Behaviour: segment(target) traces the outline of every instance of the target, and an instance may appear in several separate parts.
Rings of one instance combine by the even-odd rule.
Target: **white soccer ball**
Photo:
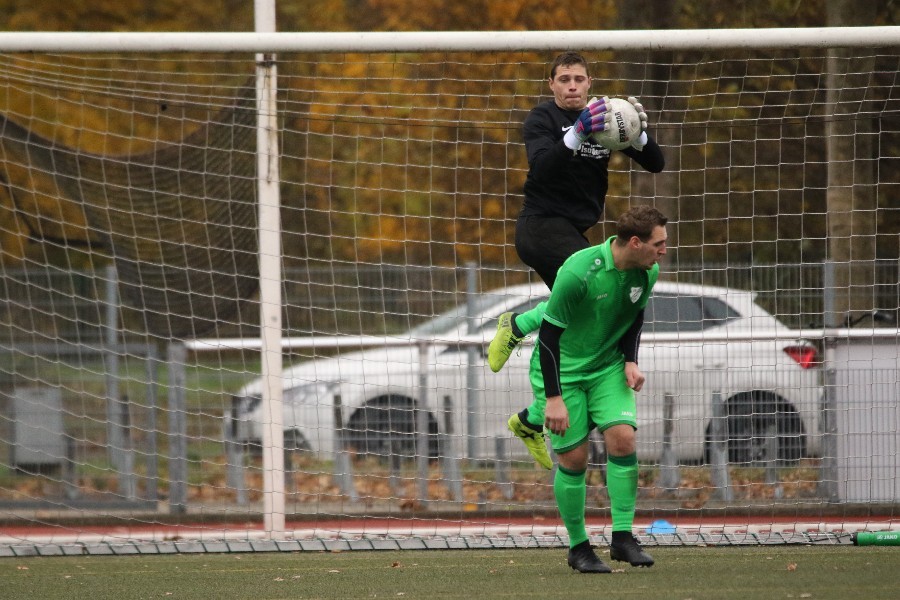
[[[610,150],[620,150],[630,147],[635,140],[641,135],[641,122],[638,112],[631,103],[624,99],[618,98],[610,98],[610,118],[608,122],[608,128],[604,131],[592,134],[593,139]]]

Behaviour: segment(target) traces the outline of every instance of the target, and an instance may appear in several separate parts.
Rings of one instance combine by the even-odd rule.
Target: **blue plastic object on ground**
[[[664,519],[659,519],[652,522],[650,526],[646,530],[648,534],[674,534],[676,530],[675,526]]]

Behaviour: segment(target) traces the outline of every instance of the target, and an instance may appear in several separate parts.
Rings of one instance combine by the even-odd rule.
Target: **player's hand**
[[[570,426],[568,410],[561,396],[555,396],[547,398],[546,404],[544,426],[556,435],[563,435]]]
[[[636,362],[625,362],[625,370],[626,382],[629,388],[633,389],[636,392],[640,391],[645,381],[645,376],[639,368]]]
[[[573,127],[565,134],[564,141],[565,145],[576,152],[584,142],[592,133],[601,132],[609,127],[608,123],[610,118],[609,109],[609,98],[605,96],[599,99],[593,98],[579,116]]]
[[[641,126],[641,135],[631,144],[636,150],[641,151],[647,142],[647,137],[648,117],[642,105],[636,97],[631,96],[627,98],[628,102],[632,104],[639,115]]]

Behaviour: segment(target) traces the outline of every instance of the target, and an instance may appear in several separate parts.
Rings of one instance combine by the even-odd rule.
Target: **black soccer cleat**
[[[569,566],[575,570],[584,573],[611,573],[612,569],[597,557],[588,540],[586,540],[569,549],[567,562]]]
[[[610,546],[610,559],[622,562],[628,562],[631,566],[640,567],[649,567],[654,564],[654,560],[650,555],[643,551],[642,547],[630,533],[620,539],[614,539],[619,536],[615,536]]]

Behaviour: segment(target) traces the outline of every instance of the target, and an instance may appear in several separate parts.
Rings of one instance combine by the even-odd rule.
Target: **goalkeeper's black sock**
[[[515,319],[518,315],[518,313],[512,313],[510,320],[510,328],[514,336],[518,338],[524,338],[526,334],[523,333],[516,324]]]
[[[529,412],[527,407],[518,413],[520,420],[523,424],[537,432],[543,432],[543,425],[536,425],[528,420]]]

